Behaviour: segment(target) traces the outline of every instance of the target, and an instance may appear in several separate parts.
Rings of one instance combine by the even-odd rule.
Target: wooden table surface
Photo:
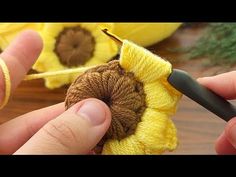
[[[179,144],[178,148],[173,152],[166,154],[215,154],[214,143],[217,138],[223,130],[225,125],[225,122],[196,103],[184,96],[179,103],[177,114],[173,118],[174,121],[178,130]],[[44,83],[43,80],[35,80],[31,81],[23,81],[12,95],[8,104],[0,113],[0,123],[3,123],[13,118],[25,113],[61,102],[64,100],[67,87],[59,88],[61,89],[50,90],[44,87]],[[206,59],[202,58],[196,60],[186,61],[181,60],[182,55],[171,52],[169,52],[168,48],[185,46],[192,44],[202,33],[202,26],[194,26],[179,29],[172,37],[160,43],[149,48],[153,52],[169,60],[173,65],[176,68],[182,69],[188,72],[194,77],[209,76],[229,71],[234,70],[234,67],[223,67],[221,66],[207,67],[203,64]]]

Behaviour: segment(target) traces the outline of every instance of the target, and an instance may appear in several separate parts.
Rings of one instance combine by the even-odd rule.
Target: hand
[[[207,77],[198,79],[199,83],[205,86],[214,92],[220,95],[226,99],[236,99],[236,70],[232,72],[226,73],[211,77]],[[218,154],[236,154],[236,117],[232,119],[231,119],[227,124],[224,131],[217,140],[216,142],[215,149]]]
[[[59,104],[31,112],[11,120],[1,125],[0,126],[0,154],[86,154],[91,152],[91,151],[104,135],[110,125],[111,115],[109,108],[101,101],[92,98],[90,99],[84,100],[76,104],[66,111],[65,112],[64,103]],[[38,57],[42,49],[42,41],[39,35],[33,31],[29,30],[20,34],[0,56],[5,62],[9,70],[11,79],[12,91],[15,89]],[[4,81],[2,72],[0,72],[0,100],[2,101],[4,97]]]

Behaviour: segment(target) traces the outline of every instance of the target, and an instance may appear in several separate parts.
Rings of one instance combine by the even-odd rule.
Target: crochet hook
[[[173,87],[185,95],[205,108],[224,120],[227,121],[236,116],[236,107],[232,104],[220,96],[205,87],[201,85],[195,80],[186,72],[181,70],[175,69],[173,69],[167,80]]]
[[[167,80],[172,86],[183,94],[185,95],[205,108],[213,113],[222,119],[226,121],[228,121],[232,118],[236,116],[236,107],[226,100],[220,96],[205,87],[201,85],[190,76],[187,72],[180,70],[176,69],[172,69],[172,72],[169,76]],[[102,29],[102,31],[112,39],[119,45],[121,46],[123,42],[122,41],[119,37],[111,33],[106,29]]]

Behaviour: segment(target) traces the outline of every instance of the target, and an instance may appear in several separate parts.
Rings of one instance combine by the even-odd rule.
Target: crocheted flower
[[[83,66],[90,66],[107,62],[108,61],[117,54],[118,50],[117,45],[108,37],[101,31],[99,25],[95,23],[65,23],[55,24],[46,23],[41,31],[41,35],[43,39],[44,43],[44,47],[42,53],[37,61],[33,67],[36,71],[41,72],[61,70]],[[46,86],[51,89],[59,87],[63,85],[71,83],[78,76],[75,74],[69,74],[69,75],[57,77],[50,77],[46,78]]]
[[[177,146],[178,142],[176,134],[176,129],[173,123],[169,117],[175,113],[177,104],[181,94],[170,85],[167,80],[172,68],[170,63],[153,54],[149,51],[131,42],[124,40],[122,46],[119,60],[112,61],[108,63],[88,70],[77,78],[70,87],[67,92],[67,96],[65,101],[67,109],[76,103],[84,99],[93,97],[104,101],[110,108],[112,116],[111,126],[100,142],[94,150],[98,153],[107,154],[160,154],[166,151],[173,151]]]
[[[17,35],[22,31],[28,29],[36,30],[37,31],[41,29],[43,25],[43,23],[0,23],[0,49],[3,50],[5,49],[16,36]]]
[[[134,42],[139,45],[146,47],[154,44],[161,41],[166,38],[170,36],[178,29],[181,24],[182,23],[103,23],[105,24],[100,24],[103,26],[108,29],[108,30],[114,34],[115,34],[121,38],[129,40]]]

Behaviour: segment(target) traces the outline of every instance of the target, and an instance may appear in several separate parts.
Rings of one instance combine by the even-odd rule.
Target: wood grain
[[[174,121],[178,130],[179,144],[178,148],[173,152],[166,154],[215,154],[214,143],[217,138],[223,130],[226,123],[216,116],[209,112],[198,104],[183,96],[183,97],[179,104],[178,112],[173,118]],[[44,87],[44,83],[43,80],[34,80],[32,81],[23,81],[12,95],[8,104],[0,113],[0,123],[3,123],[20,115],[28,112],[64,101],[67,87],[59,88],[61,89],[50,90]],[[182,69],[190,73],[195,78],[204,76],[208,76],[233,70],[236,68],[234,67],[215,66],[213,67],[205,66],[204,63],[207,59],[202,58],[195,60],[188,61],[182,60],[184,55],[171,52],[167,49],[171,48],[191,45],[202,33],[203,29],[202,25],[190,28],[181,28],[170,38],[156,45],[149,47],[151,51],[167,59],[172,63],[174,68]]]

